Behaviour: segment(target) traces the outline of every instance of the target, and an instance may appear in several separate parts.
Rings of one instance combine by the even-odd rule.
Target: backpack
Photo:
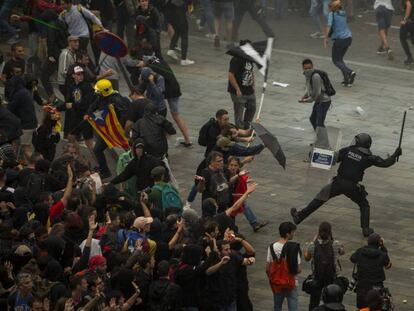
[[[313,262],[314,268],[313,272],[315,279],[325,286],[326,285],[330,284],[334,281],[336,274],[333,245],[332,241],[325,243],[321,244],[317,239],[314,243],[315,245]]]
[[[269,249],[273,260],[270,270],[269,279],[273,293],[278,293],[282,291],[289,291],[293,290],[296,286],[296,281],[294,275],[290,274],[287,259],[284,255],[283,249],[280,258],[278,258],[275,252],[273,247],[273,243],[269,245]]]
[[[214,118],[211,118],[210,120],[203,125],[199,131],[198,144],[202,146],[207,146],[209,142],[208,140],[209,140],[208,134],[210,129],[214,124],[216,122]]]
[[[153,188],[161,192],[162,198],[162,206],[163,210],[172,209],[177,209],[181,211],[183,207],[183,204],[181,200],[180,196],[178,192],[171,184],[167,183],[162,187],[159,185],[154,185]]]
[[[55,43],[58,48],[62,50],[66,48],[68,44],[67,45],[67,40],[69,36],[68,27],[66,23],[60,20],[57,20],[54,25],[57,27],[55,29],[54,27],[55,35]]]
[[[43,175],[43,174],[35,172],[29,176],[26,186],[26,193],[28,198],[32,203],[36,203],[38,201],[39,197],[40,194],[45,191],[46,187],[45,179]]]
[[[336,93],[336,92],[326,72],[321,70],[314,70],[314,71],[310,79],[310,84],[312,88],[312,81],[313,75],[317,73],[321,78],[323,83],[324,90],[326,95],[330,96],[334,96]]]

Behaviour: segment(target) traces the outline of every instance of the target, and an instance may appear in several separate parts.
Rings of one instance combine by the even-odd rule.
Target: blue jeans
[[[298,295],[297,288],[293,289],[293,290],[280,293],[274,293],[274,311],[282,311],[282,306],[285,298],[287,299],[288,307],[288,311],[297,311],[298,309]]]
[[[200,25],[203,26],[207,23],[209,33],[215,34],[214,21],[214,15],[211,0],[200,0],[200,3],[203,11],[201,16]]]
[[[327,102],[315,102],[313,106],[312,112],[310,117],[310,121],[315,131],[317,127],[325,127],[325,126],[324,122],[331,103],[331,101]]]
[[[250,207],[247,203],[245,203],[244,208],[244,215],[246,219],[247,219],[250,225],[254,228],[256,226],[257,222],[257,218],[256,216]]]
[[[105,173],[109,172],[109,170],[105,156],[104,151],[108,148],[105,142],[102,138],[98,136],[96,140],[96,143],[94,148],[93,151],[98,162],[99,167],[100,171],[101,172]]]
[[[322,7],[323,14],[325,18],[325,22],[326,22],[328,17],[329,11],[329,4],[330,0],[311,0],[311,4],[309,13],[311,16],[317,28],[318,32],[324,33],[324,29],[323,24],[320,17],[321,5]]]
[[[0,10],[0,29],[1,29],[5,31],[11,35],[16,35],[17,33],[16,29],[9,24],[8,21],[9,16],[12,10],[17,6],[24,2],[24,0],[5,0]]]
[[[283,0],[275,0],[274,4],[275,6],[275,14],[277,18],[281,18],[283,15],[283,8],[284,8],[283,4]]]
[[[347,50],[352,43],[352,37],[348,37],[350,38],[340,39],[334,39],[333,41],[332,52],[332,60],[335,66],[339,68],[341,71],[343,75],[344,79],[344,81],[348,81],[349,77],[352,72],[352,70],[346,66],[346,65],[343,59]]]

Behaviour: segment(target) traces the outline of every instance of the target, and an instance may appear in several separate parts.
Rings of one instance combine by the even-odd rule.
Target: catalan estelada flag
[[[105,142],[109,148],[120,147],[126,150],[130,148],[124,130],[121,125],[116,115],[115,110],[112,104],[111,104],[104,107],[103,109],[95,111],[92,116],[89,116],[88,121],[97,133]]]

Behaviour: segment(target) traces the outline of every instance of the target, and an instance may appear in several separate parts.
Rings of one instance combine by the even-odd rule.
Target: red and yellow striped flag
[[[105,106],[102,110],[98,110],[93,113],[93,116],[88,118],[88,121],[97,133],[105,142],[109,148],[120,147],[126,150],[130,148],[124,130],[121,125],[116,115],[115,110],[112,104]]]

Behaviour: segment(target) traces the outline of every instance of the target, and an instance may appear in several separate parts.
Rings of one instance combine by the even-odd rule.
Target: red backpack
[[[273,242],[269,247],[270,251],[273,261],[271,265],[269,277],[270,284],[272,289],[273,293],[278,293],[284,291],[291,291],[296,287],[296,283],[295,276],[290,273],[289,270],[287,259],[283,254],[283,248],[280,258],[278,258],[275,252],[273,246]]]

